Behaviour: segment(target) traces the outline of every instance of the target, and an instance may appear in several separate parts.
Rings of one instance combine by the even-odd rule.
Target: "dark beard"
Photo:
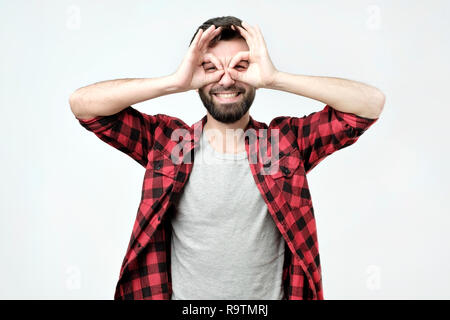
[[[217,91],[235,90],[238,89],[246,92],[239,94],[244,96],[241,102],[231,103],[218,103],[217,106],[213,100],[214,98],[211,94],[207,94],[201,89],[199,89],[198,93],[205,107],[214,119],[223,123],[233,123],[241,119],[247,112],[251,106],[254,100],[256,90],[252,88],[251,90],[247,91],[242,88],[233,88],[235,87],[221,90],[214,90]]]

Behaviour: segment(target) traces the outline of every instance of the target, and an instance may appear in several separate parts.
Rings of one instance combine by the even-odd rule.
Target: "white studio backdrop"
[[[12,1],[0,0],[0,101],[2,122],[0,228],[0,299],[112,299],[138,207],[144,171],[135,161],[104,143],[81,126],[70,111],[68,97],[75,89],[101,80],[163,76],[174,72],[183,59],[192,36],[201,23],[212,17],[233,15],[261,28],[272,60],[279,70],[299,74],[340,77],[365,82],[381,89],[388,97],[381,118],[355,144],[328,157],[308,175],[317,223],[325,299],[449,299],[450,235],[448,120],[450,116],[448,85],[450,46],[450,1],[355,0],[339,1],[232,1],[222,2],[200,1]],[[278,115],[302,116],[324,108],[322,103],[289,93],[260,89],[250,112],[255,119],[267,123]],[[196,92],[192,91],[158,98],[133,106],[148,114],[164,113],[179,117],[190,125],[207,113]]]

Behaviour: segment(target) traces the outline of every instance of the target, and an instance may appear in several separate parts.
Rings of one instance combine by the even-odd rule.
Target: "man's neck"
[[[232,123],[225,123],[215,120],[208,112],[207,117],[207,121],[203,129],[207,139],[212,147],[217,151],[223,153],[239,153],[245,151],[244,136],[244,132],[249,120],[249,113],[247,112],[243,117],[236,122]]]

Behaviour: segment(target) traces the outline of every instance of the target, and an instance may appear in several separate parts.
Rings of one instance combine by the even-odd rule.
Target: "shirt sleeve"
[[[290,126],[293,131],[297,141],[304,164],[305,171],[308,172],[312,169],[327,156],[338,150],[351,145],[356,142],[361,135],[374,123],[379,119],[372,119],[366,118],[350,113],[342,112],[335,109],[327,104],[321,111],[315,112],[303,117],[289,117]]]
[[[77,119],[82,126],[93,133],[99,138],[108,144],[128,155],[146,168],[147,161],[147,155],[153,144],[155,129],[161,119],[158,115],[149,115],[141,112],[129,106],[116,114],[105,116],[98,116],[88,119]]]

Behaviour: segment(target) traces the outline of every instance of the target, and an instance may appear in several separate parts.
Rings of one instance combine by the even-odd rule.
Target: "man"
[[[210,19],[199,27],[179,68],[169,76],[147,79],[124,79],[100,82],[77,90],[70,97],[71,110],[82,125],[107,143],[127,154],[146,168],[141,199],[129,245],[121,269],[114,299],[324,299],[315,219],[306,174],[328,155],[352,144],[377,120],[383,108],[385,99],[383,93],[371,86],[343,79],[289,74],[276,69],[270,59],[264,39],[258,26],[252,26],[237,18],[228,16]],[[272,120],[269,125],[255,120],[248,114],[258,88],[281,90],[317,100],[326,104],[323,110],[301,117],[280,116]],[[164,114],[149,115],[135,110],[131,105],[164,95],[196,89],[208,113],[191,127],[178,118]]]

